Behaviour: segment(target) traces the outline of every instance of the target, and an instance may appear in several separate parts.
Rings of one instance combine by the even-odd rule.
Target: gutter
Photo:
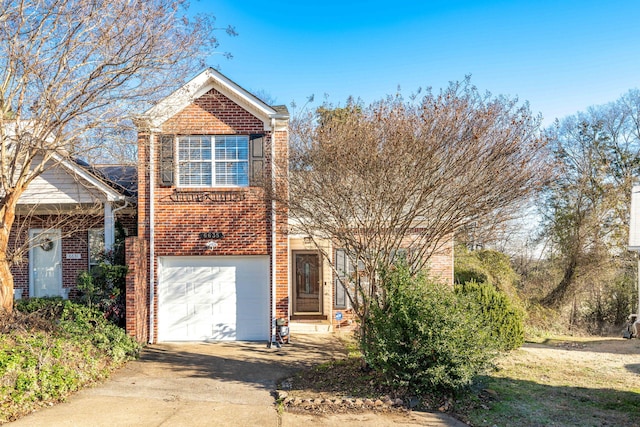
[[[276,326],[276,250],[276,203],[275,199],[276,185],[275,154],[276,156],[275,141],[276,120],[273,116],[271,119],[271,188],[272,192],[271,209],[271,229],[272,233],[271,240],[272,244],[271,245],[272,252],[271,261],[271,271],[272,275],[271,279],[272,289],[272,301],[270,325],[269,348],[274,341],[276,336],[275,330]]]
[[[154,134],[150,131],[149,138],[149,154],[150,158],[149,171],[149,228],[150,237],[149,238],[149,281],[149,327],[148,342],[152,345],[155,341],[154,331],[155,313],[155,241],[154,237],[155,229],[155,223],[154,218],[155,212],[154,203],[155,193],[154,189],[155,183],[155,165]]]

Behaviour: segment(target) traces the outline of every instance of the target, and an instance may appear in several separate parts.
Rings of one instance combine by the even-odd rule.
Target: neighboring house
[[[47,165],[45,171],[32,182],[19,200],[9,245],[10,253],[23,253],[11,267],[14,278],[14,293],[16,298],[59,296],[66,298],[74,291],[78,274],[89,269],[97,260],[99,253],[113,245],[116,221],[120,221],[128,233],[135,234],[135,186],[134,180],[128,188],[116,183],[132,173],[132,168],[120,166],[108,168],[105,172],[110,173],[110,177],[99,170],[80,162],[74,162],[55,156]]]

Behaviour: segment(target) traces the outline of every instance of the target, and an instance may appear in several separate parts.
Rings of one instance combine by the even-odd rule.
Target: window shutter
[[[259,134],[250,135],[249,141],[250,143],[250,181],[251,185],[259,184],[264,177],[264,160],[265,162],[264,153],[264,135]]]
[[[347,298],[346,291],[344,286],[340,279],[346,280],[345,278],[348,274],[347,258],[344,250],[338,249],[335,253],[335,266],[338,274],[335,280],[335,285],[334,289],[335,295],[335,308],[347,308],[348,303]]]
[[[164,186],[172,186],[174,183],[174,143],[175,139],[174,135],[160,135],[160,182]]]

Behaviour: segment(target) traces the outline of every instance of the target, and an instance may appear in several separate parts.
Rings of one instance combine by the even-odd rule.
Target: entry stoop
[[[332,332],[332,327],[331,323],[327,320],[292,320],[289,324],[289,329],[291,334],[298,333],[304,334],[323,333],[328,333]]]

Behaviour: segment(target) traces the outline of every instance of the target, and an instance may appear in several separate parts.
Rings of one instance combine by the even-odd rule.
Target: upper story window
[[[245,186],[249,185],[249,137],[240,135],[216,136],[184,136],[178,137],[178,185],[183,187]]]

